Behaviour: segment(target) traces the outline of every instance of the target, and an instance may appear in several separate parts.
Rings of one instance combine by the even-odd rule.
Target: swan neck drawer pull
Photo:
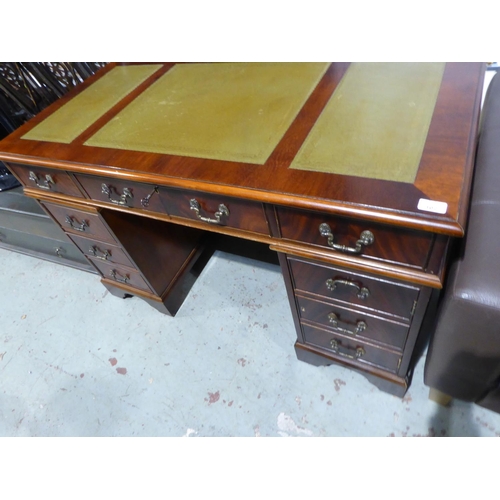
[[[75,218],[68,215],[66,215],[65,222],[70,225],[71,228],[78,231],[83,232],[85,232],[88,227],[88,223],[84,220],[80,223],[77,222]]]
[[[119,276],[116,270],[114,269],[110,271],[110,275],[115,281],[126,284],[129,282],[130,278],[128,275],[122,276],[124,277]]]
[[[373,233],[367,230],[363,231],[360,236],[354,247],[350,247],[345,245],[334,243],[334,237],[330,227],[327,223],[323,223],[319,225],[319,229],[321,236],[328,238],[327,243],[330,247],[336,250],[344,253],[357,254],[361,254],[364,246],[372,245],[375,239]]]
[[[90,254],[96,258],[104,261],[108,260],[108,258],[112,254],[107,250],[103,251],[99,248],[94,245],[89,248],[89,254]]]
[[[33,171],[29,171],[29,180],[30,180],[36,184],[38,188],[46,190],[50,190],[52,189],[52,185],[55,185],[55,183],[51,176],[52,175],[46,174],[45,177],[45,181],[40,181],[37,176]]]
[[[368,288],[359,285],[353,281],[341,279],[327,279],[326,284],[328,290],[332,291],[336,290],[338,285],[346,286],[347,287],[352,287],[356,292],[357,297],[361,299],[365,299],[369,297],[370,293]]]
[[[214,215],[215,216],[214,220],[213,218],[205,217],[200,214],[200,210],[201,210],[199,202],[194,198],[190,200],[190,209],[195,211],[196,217],[200,220],[212,224],[222,224],[221,219],[223,216],[228,217],[229,215],[229,211],[227,207],[223,204],[219,204],[218,211],[216,211]]]
[[[101,186],[101,192],[107,195],[110,202],[116,205],[124,206],[128,206],[127,202],[129,198],[132,199],[133,197],[131,190],[128,188],[123,188],[123,191],[119,198],[113,198],[112,195],[113,187],[103,183]]]
[[[354,331],[339,326],[340,318],[334,313],[332,312],[327,315],[330,324],[339,331],[351,335],[356,335],[361,333],[367,329],[367,325],[365,321],[360,320],[356,322],[356,328]]]
[[[330,342],[331,349],[333,350],[335,354],[354,360],[359,359],[365,355],[365,351],[362,347],[358,347],[355,349],[349,348],[345,348],[345,350],[341,350],[338,341],[333,338]],[[354,353],[350,352],[354,350]]]

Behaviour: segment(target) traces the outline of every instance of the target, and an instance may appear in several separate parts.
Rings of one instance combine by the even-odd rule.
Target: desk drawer
[[[100,260],[115,264],[132,267],[136,267],[134,265],[124,251],[120,247],[103,242],[75,235],[70,235],[70,237],[78,247],[86,256],[91,257],[95,260]]]
[[[389,321],[362,311],[358,311],[323,302],[312,300],[297,295],[297,302],[301,319],[316,323],[320,326],[327,327],[332,330],[332,334],[339,333],[360,340],[379,342],[403,350],[409,329],[409,325],[392,321]]]
[[[122,266],[118,266],[92,258],[90,259],[97,269],[101,272],[102,276],[118,283],[124,284],[152,293],[154,293],[140,273],[136,270],[128,268]]]
[[[397,374],[402,354],[378,347],[365,342],[361,342],[356,339],[352,339],[337,335],[322,329],[312,327],[307,325],[302,325],[305,343],[319,347],[338,357],[356,363],[364,364],[365,363],[379,367]]]
[[[230,227],[252,232],[269,235],[269,229],[263,207],[261,203],[229,197],[222,195],[215,195],[192,191],[187,191],[172,189],[161,189],[160,194],[167,212],[172,215],[205,222],[208,226],[213,225]]]
[[[92,176],[81,174],[75,174],[76,178],[80,183],[89,197],[94,200],[110,203],[117,206],[140,209],[160,213],[166,213],[160,199],[157,186],[148,184],[143,184],[127,180],[113,179],[104,177]]]
[[[61,264],[72,263],[76,263],[79,265],[88,265],[88,263],[77,248],[71,243],[63,233],[60,234],[66,241],[52,239],[41,236],[35,233],[28,233],[0,227],[0,246],[17,251],[44,258],[48,258],[54,262],[60,261]],[[58,229],[56,225],[51,221],[47,220],[49,222]]]
[[[407,319],[411,318],[414,305],[420,291],[417,287],[396,282],[383,278],[371,277],[363,273],[358,273],[342,268],[315,263],[314,264],[290,258],[289,259],[294,285],[297,290],[317,295],[330,301],[355,305],[362,308],[391,314]]]
[[[76,234],[84,234],[109,243],[115,243],[115,239],[96,211],[95,212],[79,210],[66,206],[43,202],[42,204],[57,221],[63,229],[69,233]]]
[[[433,234],[415,231],[358,220],[312,212],[296,210],[283,207],[277,207],[277,211],[281,232],[283,238],[326,248],[334,252],[339,252],[368,259],[377,260],[423,269],[426,265],[433,241]],[[333,248],[328,244],[329,238],[332,245],[337,245],[345,248]],[[357,244],[358,241],[366,241],[368,244]],[[370,232],[374,241],[370,242]]]
[[[36,167],[25,165],[9,164],[8,166],[12,171],[20,180],[22,184],[26,187],[38,189],[45,192],[59,193],[81,198],[83,198],[83,195],[76,184],[68,173],[64,171],[42,167]]]

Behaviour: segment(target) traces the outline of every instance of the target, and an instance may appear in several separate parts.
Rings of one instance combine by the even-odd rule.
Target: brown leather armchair
[[[431,388],[430,398],[445,404],[452,398],[474,402],[479,405],[500,413],[500,75],[496,74],[492,79],[484,102],[468,225],[466,237],[461,243],[448,276],[439,307],[434,331],[429,345],[424,372],[424,383]]]

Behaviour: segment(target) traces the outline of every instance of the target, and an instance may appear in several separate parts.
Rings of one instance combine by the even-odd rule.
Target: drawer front
[[[386,279],[371,277],[362,273],[356,273],[343,268],[318,264],[313,264],[289,258],[295,288],[300,291],[309,292],[330,300],[348,304],[354,304],[363,308],[380,311],[408,319],[411,317],[415,302],[418,296],[419,288],[409,285],[400,284]]]
[[[76,197],[83,198],[83,195],[76,184],[67,172],[43,167],[35,167],[24,165],[8,164],[9,168],[18,176],[24,186],[31,188],[40,189],[41,191],[65,194]]]
[[[26,233],[42,237],[67,242],[67,236],[55,222],[44,212],[43,216],[12,212],[0,210],[0,228],[11,229],[15,231]]]
[[[302,325],[304,337],[306,343],[324,349],[330,353],[335,355],[341,359],[346,359],[355,363],[363,364],[365,363],[379,367],[390,372],[397,373],[400,364],[401,354],[371,345],[365,342],[360,342],[356,339],[352,339],[333,334],[328,331],[306,325]]]
[[[103,222],[97,212],[88,212],[50,203],[43,202],[42,204],[58,222],[63,229],[69,233],[76,234],[84,234],[95,238],[104,241],[115,243],[115,239]]]
[[[114,264],[122,265],[130,267],[135,267],[123,250],[119,247],[111,244],[75,235],[70,235],[71,239],[86,256],[94,258],[94,260],[100,260]]]
[[[125,284],[151,293],[153,291],[149,286],[140,273],[136,270],[120,266],[116,266],[112,264],[101,261],[94,258],[90,259],[97,269],[101,272],[102,276],[106,278],[121,284]]]
[[[160,199],[157,186],[153,185],[137,183],[131,181],[79,174],[75,174],[76,178],[80,183],[89,197],[94,200],[110,203],[117,206],[139,209],[160,213],[166,213]]]
[[[373,260],[378,260],[423,269],[425,268],[434,237],[431,233],[420,232],[373,223],[369,221],[361,221],[318,213],[295,210],[282,207],[277,207],[278,218],[283,238],[322,247],[330,250],[334,253],[338,252]],[[369,235],[366,230],[374,237],[371,243]],[[338,248],[333,248],[329,245],[329,241]]]
[[[160,194],[167,212],[172,215],[205,222],[207,226],[222,226],[235,228],[256,233],[270,235],[269,229],[262,204],[221,195],[212,195],[199,192],[170,189],[161,189]]]
[[[323,302],[312,300],[297,295],[297,301],[299,309],[299,314],[302,320],[306,320],[331,329],[333,334],[339,333],[359,340],[379,342],[403,350],[409,329],[409,325],[386,320],[366,313],[341,307]]]
[[[66,261],[81,263],[88,263],[80,252],[67,238],[62,232],[62,234],[66,241],[62,241],[40,236],[36,234],[23,232],[0,227],[0,247],[3,244],[9,247],[18,247],[20,251],[26,250],[31,253],[47,255],[52,260],[60,259],[63,265]]]

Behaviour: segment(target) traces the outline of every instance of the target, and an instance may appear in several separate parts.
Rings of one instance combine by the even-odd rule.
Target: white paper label
[[[436,213],[441,214],[445,214],[447,210],[447,203],[443,202],[435,201],[427,199],[420,199],[418,203],[418,209],[424,211]]]

